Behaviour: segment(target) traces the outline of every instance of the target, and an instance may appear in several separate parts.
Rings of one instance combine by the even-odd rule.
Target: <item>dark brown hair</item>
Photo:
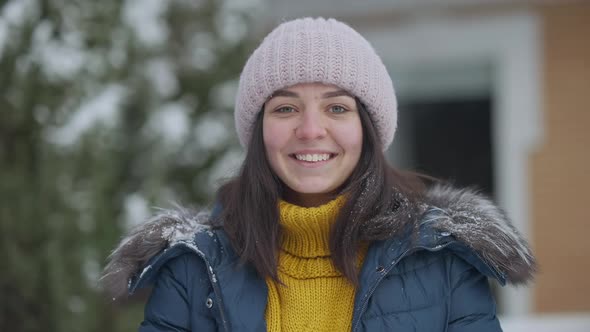
[[[418,199],[424,189],[420,175],[398,171],[388,164],[383,153],[380,141],[366,108],[357,98],[357,104],[363,131],[363,145],[360,159],[350,177],[333,197],[344,194],[347,198],[332,229],[330,237],[330,247],[334,264],[353,284],[358,285],[357,252],[362,244],[391,237],[398,231],[404,229],[411,218],[405,213],[395,213],[401,209],[407,209],[413,206],[412,202]],[[277,269],[281,230],[279,219],[278,201],[282,197],[284,185],[272,170],[266,156],[263,138],[262,118],[263,110],[258,115],[253,128],[253,133],[246,156],[239,174],[221,187],[218,192],[218,199],[223,209],[217,220],[223,227],[242,262],[252,264],[262,277],[270,277],[278,281]],[[373,222],[380,218],[388,222]],[[392,217],[396,225],[391,227]],[[389,220],[382,216],[391,216]]]

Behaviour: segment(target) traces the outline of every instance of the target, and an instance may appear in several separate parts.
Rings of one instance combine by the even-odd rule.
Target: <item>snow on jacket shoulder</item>
[[[509,222],[504,213],[485,198],[469,190],[459,190],[446,186],[435,186],[427,192],[412,233],[374,242],[369,248],[360,273],[360,285],[356,292],[352,331],[501,331],[496,315],[495,302],[490,292],[487,278],[493,278],[502,283],[524,284],[531,279],[535,271],[535,260],[526,242]],[[125,238],[113,253],[104,273],[103,283],[112,294],[120,296],[148,285],[154,285],[140,331],[265,331],[266,327],[264,319],[267,297],[266,284],[250,266],[237,264],[239,260],[223,230],[210,228],[207,214],[194,214],[184,210],[164,212],[142,225]]]

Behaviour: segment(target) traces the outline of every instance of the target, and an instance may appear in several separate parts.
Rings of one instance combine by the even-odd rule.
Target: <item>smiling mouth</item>
[[[311,162],[320,162],[329,160],[335,157],[338,154],[326,153],[322,153],[320,154],[291,154],[289,155],[290,157],[300,161]]]

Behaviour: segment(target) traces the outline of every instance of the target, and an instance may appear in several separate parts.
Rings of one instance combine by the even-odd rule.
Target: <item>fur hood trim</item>
[[[507,281],[516,285],[524,284],[532,280],[537,269],[535,259],[527,242],[509,220],[506,213],[484,196],[471,189],[458,190],[449,186],[436,185],[429,189],[427,196],[427,206],[439,212],[430,217],[424,218],[420,223],[427,223],[441,234],[450,235],[473,251],[487,264],[506,277]]]
[[[426,228],[431,229],[445,237],[452,237],[475,253],[483,262],[499,272],[512,284],[523,284],[532,279],[536,270],[535,259],[526,241],[511,223],[504,212],[485,197],[470,189],[460,190],[447,185],[436,185],[428,189],[424,197],[424,204],[418,209],[425,212],[420,219],[415,221],[416,231]],[[101,284],[112,295],[117,297],[127,294],[130,279],[141,271],[150,259],[166,248],[171,247],[180,242],[191,242],[197,232],[211,232],[210,214],[205,212],[198,213],[180,208],[176,210],[162,210],[150,220],[132,230],[120,243],[110,256],[101,279]],[[394,216],[383,216],[376,219],[394,226],[395,221],[389,220]]]
[[[128,293],[128,289],[131,278],[142,270],[150,259],[167,247],[171,247],[180,242],[191,242],[196,232],[209,231],[209,214],[205,212],[198,213],[181,207],[175,210],[166,210],[162,209],[148,221],[135,227],[119,244],[109,257],[109,261],[103,272],[100,283],[114,299],[124,296]]]

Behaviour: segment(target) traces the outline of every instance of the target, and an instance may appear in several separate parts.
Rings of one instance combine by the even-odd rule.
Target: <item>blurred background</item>
[[[302,16],[336,17],[350,24],[372,43],[391,73],[400,103],[399,129],[388,156],[395,166],[419,170],[464,186],[476,186],[504,208],[531,243],[540,263],[540,273],[532,287],[494,287],[505,331],[590,331],[590,243],[587,239],[590,174],[590,114],[587,99],[590,94],[590,9],[589,1],[495,0],[274,0],[13,0],[0,3],[0,331],[135,331],[142,318],[144,295],[116,303],[103,296],[97,282],[106,258],[125,231],[149,217],[156,207],[171,207],[175,204],[208,207],[219,182],[233,174],[244,156],[233,127],[233,106],[238,77],[245,60],[268,31],[284,20]]]

